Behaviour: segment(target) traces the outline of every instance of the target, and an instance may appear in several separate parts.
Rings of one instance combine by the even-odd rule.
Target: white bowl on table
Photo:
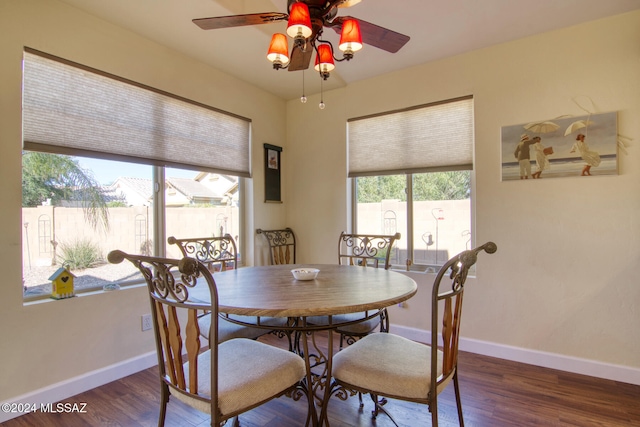
[[[320,270],[315,268],[298,268],[290,270],[296,280],[302,280],[300,281],[310,280],[314,280],[317,276]]]

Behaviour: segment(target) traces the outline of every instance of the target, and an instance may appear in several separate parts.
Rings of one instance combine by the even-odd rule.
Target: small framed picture
[[[265,156],[265,202],[269,202],[282,203],[281,196],[281,157],[282,147],[268,144],[264,144]]]
[[[276,150],[271,149],[267,149],[267,155],[268,163],[267,165],[269,169],[278,169],[279,167],[279,152]]]

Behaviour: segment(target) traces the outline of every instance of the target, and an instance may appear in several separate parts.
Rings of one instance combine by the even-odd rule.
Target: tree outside
[[[413,175],[413,197],[415,201],[440,200],[461,200],[469,198],[470,192],[470,182],[471,176],[470,171],[451,171],[447,172],[424,173]],[[384,200],[395,200],[406,201],[406,175],[383,175],[382,176],[358,177],[358,184],[357,199],[358,203],[378,203]]]
[[[64,201],[76,201],[83,208],[85,219],[94,229],[101,227],[107,232],[109,228],[109,213],[108,206],[100,185],[90,172],[82,169],[76,160],[69,156],[37,152],[24,151],[23,155],[22,182],[23,194],[22,207],[33,207],[48,204],[58,206]]]

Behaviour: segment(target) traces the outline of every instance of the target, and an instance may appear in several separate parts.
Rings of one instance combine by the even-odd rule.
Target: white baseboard
[[[605,363],[597,361],[569,356],[494,343],[461,337],[459,345],[460,350],[513,361],[569,372],[601,378],[637,385],[640,385],[640,369],[632,367]],[[430,339],[430,331],[396,325],[392,325],[392,333],[420,342],[428,343]]]
[[[153,366],[157,365],[157,356],[155,351],[134,358],[69,379],[20,396],[17,396],[1,403],[2,405],[15,403],[18,404],[36,404],[39,409],[41,404],[55,403],[68,398],[135,373]],[[0,423],[4,422],[22,415],[24,413],[7,412],[3,410],[0,413]]]

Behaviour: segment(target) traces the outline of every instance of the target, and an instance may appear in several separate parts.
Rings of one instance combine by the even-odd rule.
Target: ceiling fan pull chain
[[[300,99],[301,103],[305,103],[307,102],[307,98],[305,94],[305,74],[303,69],[302,71],[302,95]]]
[[[321,84],[321,99],[319,105],[319,109],[323,110],[326,106],[323,100],[323,83],[324,79],[321,71],[320,74],[321,80],[320,78]]]

